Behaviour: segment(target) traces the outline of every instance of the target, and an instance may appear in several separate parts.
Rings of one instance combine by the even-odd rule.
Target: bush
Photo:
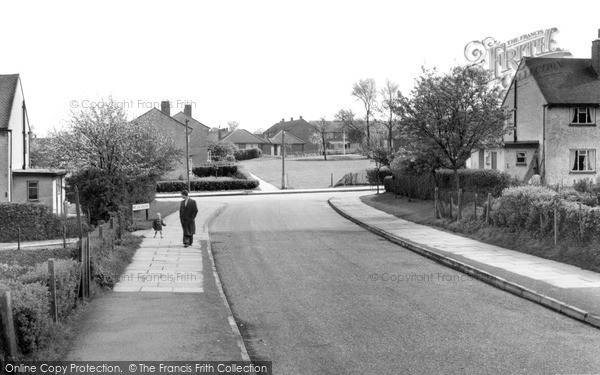
[[[211,157],[215,160],[222,160],[228,155],[233,155],[238,148],[232,142],[226,141],[222,141],[208,146],[211,153]]]
[[[366,170],[366,175],[368,182],[372,185],[381,184],[387,176],[393,176],[393,172],[388,168],[387,167],[383,167],[378,172],[377,168],[373,168],[369,169]]]
[[[557,194],[556,192],[545,187],[537,186],[522,186],[505,189],[501,197],[497,198],[492,206],[491,217],[495,225],[505,227],[513,231],[524,229],[534,230],[533,226],[536,225],[538,230],[540,229],[540,220],[539,214],[547,212],[548,206],[552,206]]]
[[[46,286],[41,283],[37,282],[29,284],[24,284],[17,281],[6,285],[11,291],[12,310],[16,333],[18,338],[17,342],[20,353],[26,355],[45,346],[47,343],[51,333],[52,322],[49,313],[49,292]]]
[[[80,276],[80,269],[81,265],[78,261],[72,260],[57,259],[55,262],[55,276],[57,292],[57,308],[60,320],[62,320],[68,316],[75,307],[75,303],[77,298],[77,292]],[[25,284],[40,283],[50,288],[50,275],[48,269],[48,261],[43,263],[37,264],[35,268],[22,276],[18,279]]]
[[[238,171],[238,165],[234,164],[224,164],[215,163],[192,168],[192,173],[196,176],[201,178],[204,177],[229,177],[235,175]]]
[[[248,149],[236,150],[234,153],[235,159],[239,161],[243,160],[247,160],[251,159],[258,158],[262,155],[262,151],[260,149],[256,148],[252,148]]]

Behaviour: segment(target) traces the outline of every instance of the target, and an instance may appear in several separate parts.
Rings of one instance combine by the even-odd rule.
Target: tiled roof
[[[330,133],[343,132],[343,122],[339,121],[326,121],[325,128],[325,132]],[[310,124],[314,126],[319,126],[320,121],[309,121]]]
[[[10,118],[11,111],[19,77],[18,73],[12,75],[0,75],[0,129],[7,129]]]
[[[305,144],[305,142],[299,138],[288,132],[286,132],[285,137],[285,144]],[[282,142],[282,134],[283,130],[282,130],[269,139],[270,142],[274,144],[281,144]]]
[[[227,141],[231,142],[235,144],[265,144],[270,142],[263,138],[257,136],[244,129],[237,129],[225,137],[222,141]]]
[[[545,58],[541,57],[535,58],[524,58],[524,63],[536,81],[544,97],[548,104],[600,104],[600,78],[591,65],[591,59],[559,58]],[[515,77],[519,80],[519,73]]]
[[[180,112],[171,117],[184,124],[186,119],[188,119],[191,121],[187,124],[190,126],[201,126],[205,127],[208,129],[210,128],[193,118],[188,116],[182,112]]]
[[[304,119],[298,119],[296,120],[286,121],[277,123],[268,128],[264,133],[274,133],[283,130],[287,132],[302,127],[307,127],[312,128],[312,125]]]

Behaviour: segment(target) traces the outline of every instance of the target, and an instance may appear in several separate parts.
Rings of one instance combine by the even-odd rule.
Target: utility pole
[[[282,164],[282,178],[281,182],[282,190],[286,188],[285,183],[285,131],[282,131],[282,142],[281,146]]]
[[[187,185],[187,189],[189,193],[191,191],[190,187],[190,183],[189,162],[189,129],[188,127],[189,119],[185,119],[186,131],[186,165]]]

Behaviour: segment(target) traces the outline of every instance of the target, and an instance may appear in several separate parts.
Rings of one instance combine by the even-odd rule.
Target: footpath
[[[437,229],[398,218],[363,203],[358,196],[330,198],[329,203],[338,213],[371,231],[387,239],[433,260],[504,290],[594,326],[600,329],[600,274],[573,266],[484,243]]]
[[[163,238],[154,238],[154,230],[138,231],[144,238],[131,263],[113,290],[92,301],[66,360],[103,361],[115,360],[132,361],[194,360],[199,361],[245,361],[249,359],[241,337],[224,296],[214,265],[208,234],[208,221],[225,205],[218,203],[203,202],[202,207],[196,219],[196,233],[192,247],[183,248],[178,212],[164,218]]]

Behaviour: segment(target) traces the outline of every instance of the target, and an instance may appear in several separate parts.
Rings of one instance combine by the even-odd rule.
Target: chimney
[[[291,116],[290,121],[293,121],[293,117],[292,118]]]
[[[161,104],[161,112],[162,112],[167,115],[170,116],[170,102],[168,101],[162,101]]]
[[[190,104],[185,104],[184,109],[184,114],[189,117],[192,118],[192,105]]]
[[[300,118],[298,119],[303,120],[303,117],[301,116],[298,117]]]
[[[281,123],[284,123],[285,121],[284,117],[283,119],[282,117]]]
[[[591,58],[592,66],[598,76],[600,77],[600,30],[598,30],[598,38],[592,42],[592,54]]]

